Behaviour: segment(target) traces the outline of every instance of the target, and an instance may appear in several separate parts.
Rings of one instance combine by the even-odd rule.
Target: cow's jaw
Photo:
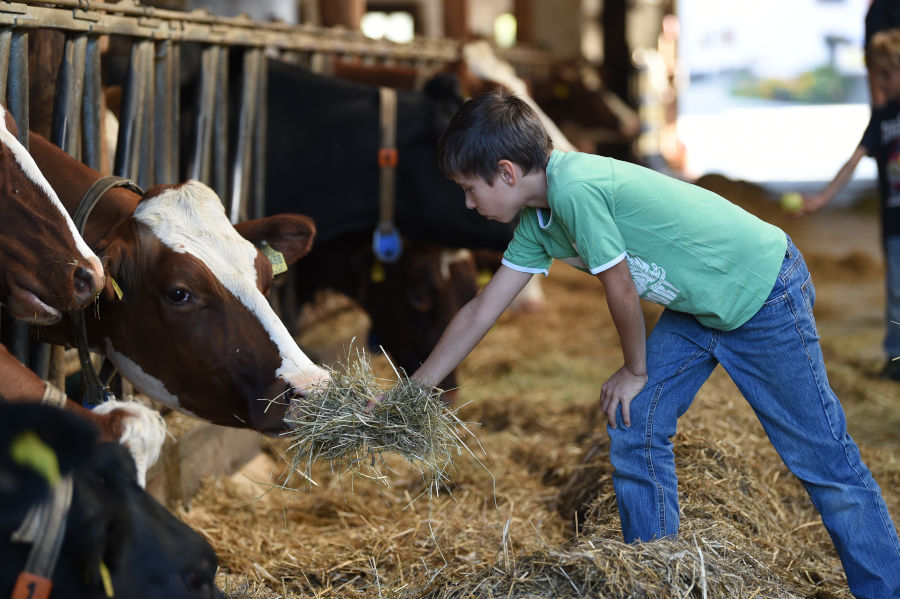
[[[310,388],[326,379],[328,374],[315,364],[303,353],[257,287],[258,274],[254,263],[258,254],[256,247],[238,234],[225,215],[221,201],[209,187],[197,181],[189,181],[181,185],[168,188],[158,195],[144,200],[135,211],[134,218],[149,228],[163,244],[178,253],[188,253],[202,262],[226,289],[236,297],[258,320],[279,352],[281,363],[274,375],[300,391]]]

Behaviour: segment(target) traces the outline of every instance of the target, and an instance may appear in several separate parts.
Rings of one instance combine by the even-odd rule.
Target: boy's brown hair
[[[868,56],[871,65],[878,61],[882,61],[887,65],[893,67],[900,67],[900,29],[890,29],[875,34],[871,39]]]
[[[464,176],[477,176],[492,185],[498,170],[498,161],[506,159],[520,166],[526,174],[539,171],[545,168],[552,147],[552,143],[537,114],[527,103],[513,93],[498,88],[467,101],[455,115],[438,142],[438,166],[447,177]]]

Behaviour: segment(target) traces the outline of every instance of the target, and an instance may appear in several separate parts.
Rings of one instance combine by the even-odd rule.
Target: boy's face
[[[513,221],[518,215],[524,204],[524,198],[521,198],[520,186],[516,186],[517,176],[510,177],[508,173],[502,170],[494,177],[493,186],[480,177],[456,175],[453,179],[465,193],[466,208],[476,209],[478,213],[488,219],[506,223]]]
[[[900,100],[900,66],[894,65],[885,60],[876,60],[872,69],[872,75],[874,84],[882,89],[886,97],[890,100]]]

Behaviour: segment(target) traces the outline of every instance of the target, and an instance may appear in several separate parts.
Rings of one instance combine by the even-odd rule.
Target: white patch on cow
[[[171,408],[193,415],[182,408],[178,397],[169,392],[162,381],[147,373],[135,362],[114,348],[110,339],[106,337],[104,354],[110,359],[120,373],[139,390],[153,399]]]
[[[444,281],[448,281],[451,275],[450,268],[453,264],[471,259],[472,253],[467,249],[459,249],[457,250],[445,250],[441,252],[440,259],[440,275]]]
[[[58,210],[65,220],[75,242],[76,248],[86,260],[99,260],[79,234],[75,225],[65,208],[29,153],[19,141],[6,126],[5,108],[0,104],[0,142],[8,148],[24,173],[37,187],[43,191],[51,205]]]
[[[146,472],[158,460],[167,432],[166,424],[159,412],[136,402],[127,402],[115,400],[111,400],[101,404],[94,408],[94,412],[100,414],[107,414],[119,408],[128,412],[130,416],[123,420],[124,431],[118,441],[127,448],[135,461],[138,483],[142,488],[146,486]]]
[[[529,94],[526,82],[515,74],[515,69],[510,63],[503,60],[498,57],[489,43],[485,41],[478,41],[465,44],[462,50],[463,57],[470,70],[480,77],[500,84],[516,94],[535,111],[551,138],[554,148],[563,151],[574,151],[575,147],[566,137],[555,123],[537,104]]]
[[[221,201],[212,189],[200,182],[191,180],[140,203],[134,214],[135,219],[148,226],[166,246],[178,253],[187,253],[199,259],[235,297],[259,320],[280,353],[282,363],[275,375],[295,385],[321,380],[326,373],[314,364],[300,349],[257,286],[256,247],[240,235],[227,218]]]

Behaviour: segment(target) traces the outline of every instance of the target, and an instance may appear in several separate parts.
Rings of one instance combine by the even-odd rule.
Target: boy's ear
[[[517,174],[515,165],[509,159],[501,159],[498,163],[498,170],[500,181],[508,185],[514,185],[517,180]]]

